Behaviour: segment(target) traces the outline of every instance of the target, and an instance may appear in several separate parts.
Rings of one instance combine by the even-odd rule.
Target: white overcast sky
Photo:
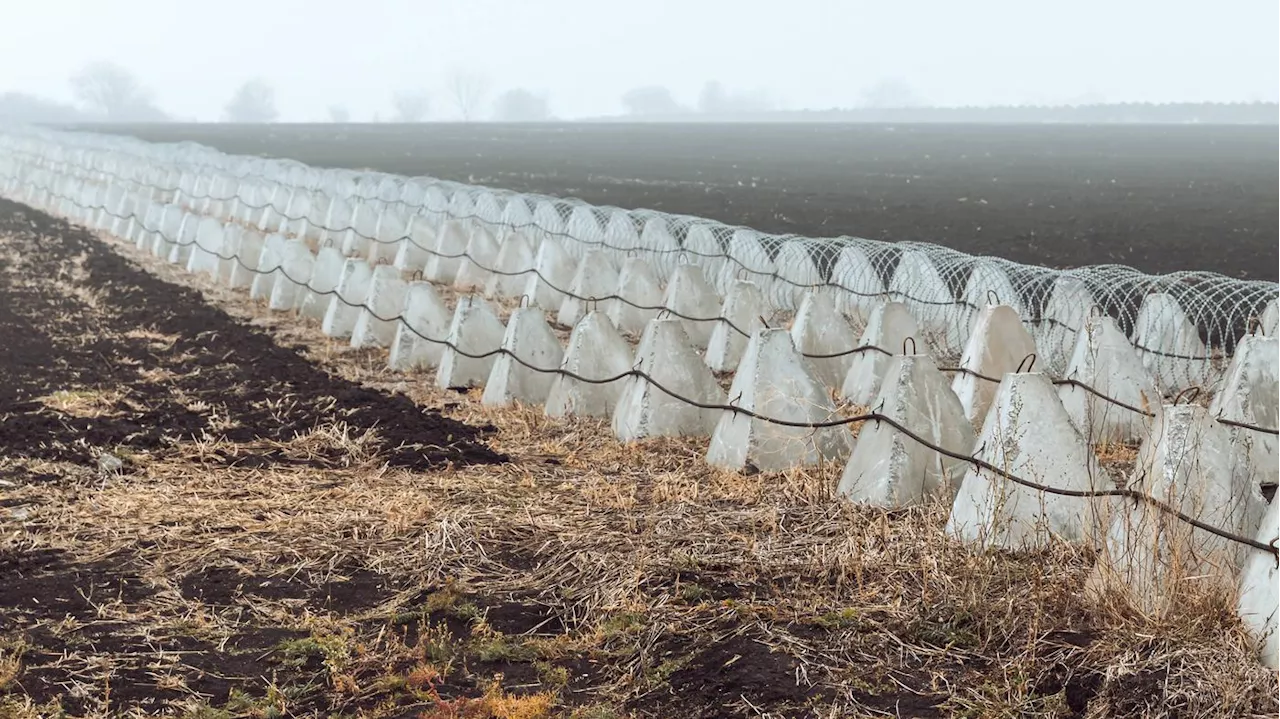
[[[620,94],[638,85],[664,84],[691,105],[704,81],[715,79],[734,89],[765,90],[784,108],[854,106],[861,90],[883,78],[900,78],[931,104],[1068,103],[1092,98],[1110,101],[1275,101],[1280,95],[1280,3],[1275,0],[1075,0],[1051,3],[1034,0],[632,0],[120,0],[0,0],[0,91],[26,91],[70,101],[67,78],[91,60],[111,60],[133,71],[166,111],[182,118],[216,121],[232,91],[247,78],[260,77],[275,85],[281,120],[324,120],[329,105],[346,104],[355,120],[390,114],[390,98],[396,90],[423,89],[433,95],[433,118],[456,115],[443,89],[452,68],[466,68],[486,75],[494,91],[518,85],[549,94],[553,113],[566,118],[618,113]]]

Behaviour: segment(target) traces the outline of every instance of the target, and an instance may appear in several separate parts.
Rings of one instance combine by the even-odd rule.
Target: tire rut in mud
[[[320,427],[344,425],[356,440],[372,430],[377,459],[413,470],[507,461],[479,441],[492,427],[472,427],[419,406],[403,395],[392,395],[334,376],[258,329],[242,324],[206,302],[193,290],[165,282],[136,267],[85,230],[21,205],[0,199],[0,455],[94,464],[102,452],[155,451],[185,440],[213,438],[223,463],[241,466],[284,464],[339,466],[348,462],[341,447],[330,446],[292,455],[279,446]]]

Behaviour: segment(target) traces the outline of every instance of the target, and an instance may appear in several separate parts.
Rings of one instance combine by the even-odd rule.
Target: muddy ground
[[[1099,604],[1079,591],[1092,561],[1087,551],[1065,546],[1034,554],[975,553],[944,536],[945,506],[886,512],[842,503],[832,495],[840,467],[744,476],[707,467],[704,440],[660,440],[622,448],[601,422],[548,420],[535,408],[483,408],[477,394],[438,390],[425,377],[387,371],[384,352],[327,340],[314,326],[25,208],[0,201],[0,666],[0,717],[84,716],[501,718],[948,716],[1233,716],[1277,713],[1276,675],[1258,666],[1233,610],[1219,597],[1190,597],[1165,616],[1141,616],[1117,601]]]
[[[621,125],[617,124],[505,125],[178,125],[99,128],[158,141],[198,141],[232,153],[288,157],[319,166],[366,168],[580,198],[594,203],[702,216],[769,232],[931,242],[967,252],[1053,267],[1123,263],[1151,273],[1204,269],[1235,277],[1275,281],[1280,263],[1280,186],[1275,169],[1280,153],[1275,126],[977,125]]]

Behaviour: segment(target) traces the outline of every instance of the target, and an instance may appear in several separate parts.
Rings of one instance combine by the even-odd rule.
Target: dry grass
[[[162,278],[195,286],[226,311],[303,347],[307,357],[356,382],[405,394],[458,420],[497,427],[489,443],[511,462],[415,474],[383,465],[368,437],[331,424],[285,444],[291,457],[339,447],[349,459],[346,467],[238,469],[210,461],[216,450],[245,453],[263,449],[206,439],[136,458],[134,472],[104,482],[73,466],[43,466],[69,481],[18,487],[12,497],[40,508],[31,522],[7,528],[0,550],[63,549],[84,562],[123,557],[152,592],[144,602],[101,599],[98,616],[140,635],[195,637],[209,646],[229,646],[249,627],[277,627],[305,634],[272,655],[312,668],[320,683],[305,699],[265,674],[215,710],[195,695],[169,706],[190,716],[286,716],[306,709],[315,692],[361,716],[486,717],[755,716],[1071,716],[1088,695],[1087,716],[1229,716],[1276,711],[1277,675],[1258,666],[1239,623],[1220,597],[1190,600],[1163,617],[1146,617],[1119,601],[1089,599],[1082,590],[1094,558],[1088,550],[1064,545],[1033,554],[975,553],[944,535],[945,506],[888,512],[852,506],[833,496],[841,466],[745,476],[708,467],[705,439],[666,439],[621,446],[601,421],[546,419],[536,407],[482,407],[477,398],[438,390],[426,378],[387,371],[381,350],[352,350],[296,318],[267,312],[236,294],[124,250]],[[388,581],[371,604],[336,613],[307,600],[243,592],[227,603],[201,601],[182,580],[219,567],[248,580],[338,586],[366,571]],[[110,656],[82,648],[67,658],[97,714],[110,713]],[[512,604],[550,619],[527,634],[496,631],[494,613]],[[0,716],[39,716],[43,710],[14,698],[0,710]],[[183,682],[177,665],[154,661],[156,684]],[[18,653],[0,653],[0,692],[17,665]],[[406,616],[429,619],[415,639],[400,641]],[[453,696],[462,675],[475,678],[473,689]],[[536,675],[513,682],[498,665]],[[1112,449],[1117,461],[1129,460],[1129,449]],[[96,405],[67,401],[68,412]]]

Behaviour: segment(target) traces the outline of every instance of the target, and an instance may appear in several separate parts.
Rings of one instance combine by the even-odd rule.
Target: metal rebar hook
[[[1201,392],[1201,388],[1198,386],[1191,386],[1182,390],[1174,397],[1173,404],[1178,406],[1184,399],[1188,402],[1195,402]]]
[[[1090,306],[1089,313],[1090,319],[1099,319],[1104,316],[1104,312],[1102,307],[1099,304],[1095,303]]]
[[[1029,353],[1021,360],[1017,368],[1016,373],[1024,373],[1024,365],[1026,366],[1025,371],[1028,372],[1032,372],[1037,358],[1036,353]]]
[[[974,463],[975,469],[981,469],[981,467],[977,464],[979,455],[983,454],[986,448],[986,442],[984,441],[982,445],[977,448],[971,455],[970,458]]]
[[[322,248],[326,248],[334,246],[334,241],[332,237],[327,237],[321,245]]]
[[[917,355],[917,347],[915,338],[912,336],[906,336],[903,341],[903,355]],[[906,349],[908,341],[910,343],[911,347],[911,351],[909,354]]]

